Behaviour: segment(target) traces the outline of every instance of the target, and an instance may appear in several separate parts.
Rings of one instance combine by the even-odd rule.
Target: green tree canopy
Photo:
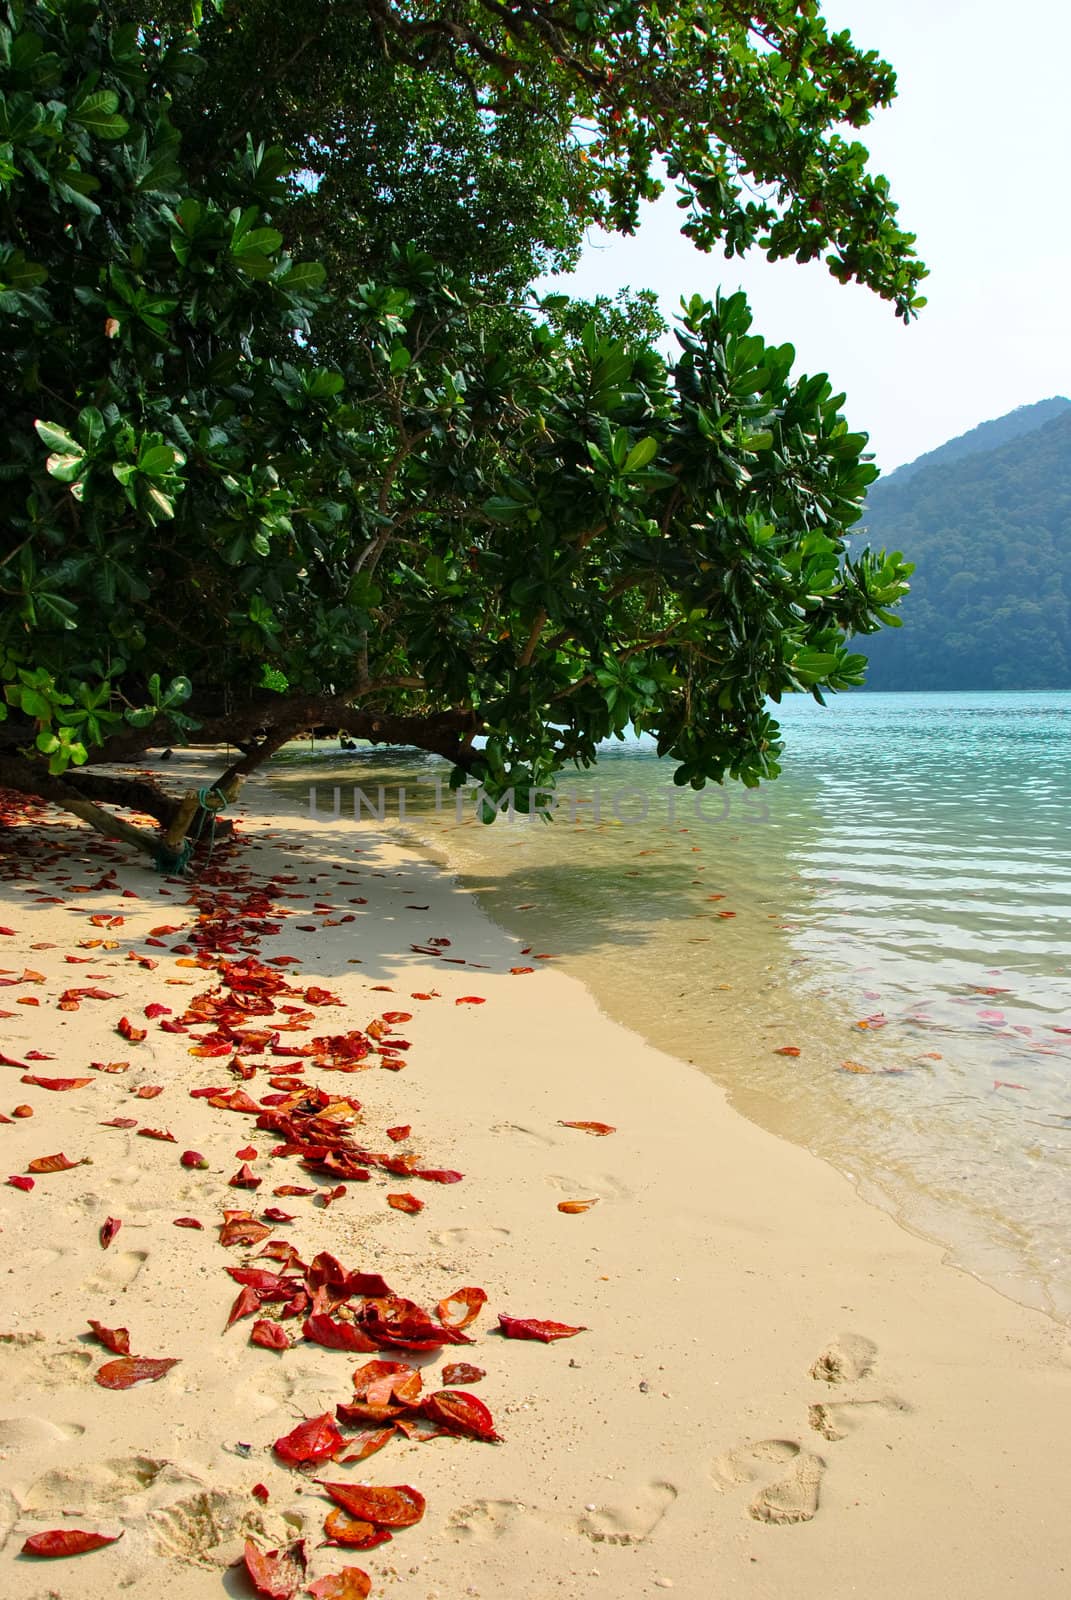
[[[0,671],[8,719],[0,731],[0,781],[69,804],[127,798],[174,827],[174,801],[91,769],[178,736],[247,744],[227,782],[311,724],[438,751],[497,790],[541,784],[629,723],[654,733],[684,782],[776,776],[779,745],[766,697],[858,683],[863,663],[845,641],[880,627],[907,587],[900,558],[843,555],[874,470],[826,378],[794,375],[792,348],[765,345],[741,296],[685,304],[673,360],[660,353],[649,299],[581,308],[558,296],[536,305],[527,287],[534,273],[573,260],[586,222],[630,229],[662,163],[682,187],[686,229],[703,247],[827,261],[913,314],[922,269],[861,146],[842,137],[894,92],[889,67],[826,29],[815,4],[779,0],[758,12],[726,4],[400,6],[315,0],[294,19],[263,3],[141,7],[82,0],[11,0],[0,8],[0,312],[4,317]]]

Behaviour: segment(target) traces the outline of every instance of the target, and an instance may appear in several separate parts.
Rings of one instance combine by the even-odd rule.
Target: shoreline
[[[332,1478],[415,1484],[428,1498],[425,1520],[372,1553],[314,1550],[326,1504],[302,1476],[271,1461],[270,1441],[345,1397],[357,1358],[304,1343],[280,1355],[248,1345],[247,1323],[221,1334],[234,1291],[213,1226],[221,1206],[256,1202],[226,1185],[247,1137],[271,1182],[295,1180],[294,1163],[269,1161],[270,1140],[186,1091],[221,1079],[218,1063],[190,1058],[187,1039],[152,1032],[140,1047],[115,1038],[117,1012],[200,992],[210,980],[154,949],[155,971],[126,958],[163,913],[177,923],[187,894],[115,852],[119,881],[140,899],[93,893],[76,904],[125,916],[116,949],[77,967],[63,962],[88,929],[62,902],[26,914],[25,884],[3,884],[1,960],[42,972],[38,1008],[6,1004],[2,1050],[20,1060],[33,1044],[56,1059],[33,1072],[82,1074],[89,1059],[132,1056],[131,1070],[66,1094],[23,1087],[10,1067],[5,1115],[24,1097],[36,1114],[2,1129],[14,1174],[30,1154],[94,1155],[94,1166],[41,1178],[31,1195],[4,1188],[3,1221],[18,1295],[0,1318],[9,1378],[1,1423],[8,1594],[99,1597],[148,1583],[169,1598],[252,1593],[243,1576],[225,1575],[244,1519],[268,1544],[305,1525],[317,1575],[357,1563],[373,1576],[373,1593],[423,1600],[457,1594],[600,1600],[671,1589],[686,1599],[792,1597],[1063,1596],[1071,1554],[1063,1491],[1071,1454],[1058,1403],[1071,1392],[1071,1348],[1057,1323],[998,1295],[868,1203],[823,1160],[743,1119],[712,1080],[613,1022],[576,979],[550,969],[512,975],[520,946],[430,862],[366,829],[316,830],[258,782],[244,795],[241,856],[259,877],[292,872],[317,880],[260,953],[298,955],[290,973],[339,994],[344,1009],[325,1008],[327,1032],[366,1025],[391,984],[413,1046],[406,1071],[308,1077],[364,1102],[369,1145],[390,1121],[410,1123],[428,1159],[466,1174],[460,1184],[416,1186],[426,1208],[412,1217],[387,1208],[380,1174],[326,1209],[298,1200],[299,1219],[278,1230],[303,1252],[330,1249],[349,1267],[378,1271],[424,1306],[466,1283],[490,1295],[467,1357],[488,1370],[475,1392],[491,1408],[505,1443],[392,1441],[365,1464],[331,1470]],[[98,1350],[82,1341],[87,1317],[130,1325],[138,1353],[182,1358],[163,1382],[112,1396],[91,1383]],[[127,1530],[121,1543],[70,1563],[16,1557],[24,1534],[63,1523],[66,1509]],[[488,1336],[498,1311],[587,1325],[589,1331],[548,1346]],[[122,997],[59,1015],[55,993],[97,975]],[[176,1146],[96,1125],[123,1110],[176,1133]],[[103,1254],[96,1233],[105,1214],[125,1212],[123,1231]],[[443,937],[465,966],[409,951]],[[69,842],[101,856],[100,841],[49,816]],[[583,1118],[615,1125],[606,1139],[559,1126]],[[205,1174],[178,1166],[187,1141],[210,1159]],[[560,1200],[600,1197],[584,1215],[558,1213]],[[199,1213],[204,1231],[174,1230],[174,1215]],[[164,1093],[145,1107],[128,1091],[152,1083]],[[164,977],[196,979],[196,987],[162,990]],[[249,1494],[258,1479],[271,1493],[264,1509]],[[340,913],[301,913],[320,898]]]

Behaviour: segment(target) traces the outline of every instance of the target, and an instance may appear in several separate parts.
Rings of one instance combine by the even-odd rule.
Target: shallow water
[[[447,769],[418,754],[295,752],[272,772],[307,812],[311,774],[320,812],[330,815],[337,782],[343,814],[351,816],[354,784],[377,806],[381,783],[386,816],[438,851],[501,924],[524,937],[535,958],[549,955],[585,981],[611,1015],[716,1077],[744,1113],[827,1157],[909,1224],[947,1244],[953,1259],[1019,1299],[1071,1318],[1071,694],[845,695],[826,710],[799,699],[781,709],[787,747],[784,777],[759,793],[674,790],[671,771],[642,741],[607,748],[595,769],[564,778],[554,824],[504,816],[489,829],[432,782]],[[400,785],[406,788],[405,821],[398,821]]]

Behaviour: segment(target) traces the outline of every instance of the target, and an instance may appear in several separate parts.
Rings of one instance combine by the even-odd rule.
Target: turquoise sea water
[[[306,809],[311,774],[324,812],[337,782],[347,815],[356,783],[373,799],[384,783],[387,814],[442,855],[498,921],[584,980],[610,1014],[719,1079],[742,1111],[833,1161],[869,1195],[950,1248],[951,1257],[1023,1301],[1071,1315],[1071,694],[843,695],[826,710],[800,698],[779,709],[787,746],[784,777],[758,793],[674,790],[670,769],[641,741],[608,747],[594,770],[563,779],[554,823],[504,818],[487,829],[446,795],[436,810],[433,761],[419,755],[324,751],[278,769],[277,776]],[[406,821],[397,821],[399,784],[407,787]]]

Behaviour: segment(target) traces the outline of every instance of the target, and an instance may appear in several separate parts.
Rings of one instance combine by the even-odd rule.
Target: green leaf
[[[658,449],[658,442],[653,436],[648,436],[638,442],[629,452],[625,460],[622,470],[624,476],[637,471],[648,465],[656,456]]]
[[[70,113],[71,118],[97,137],[108,140],[114,140],[124,137],[129,130],[129,123],[118,113],[119,97],[115,91],[101,90],[87,95],[73,106]]]

